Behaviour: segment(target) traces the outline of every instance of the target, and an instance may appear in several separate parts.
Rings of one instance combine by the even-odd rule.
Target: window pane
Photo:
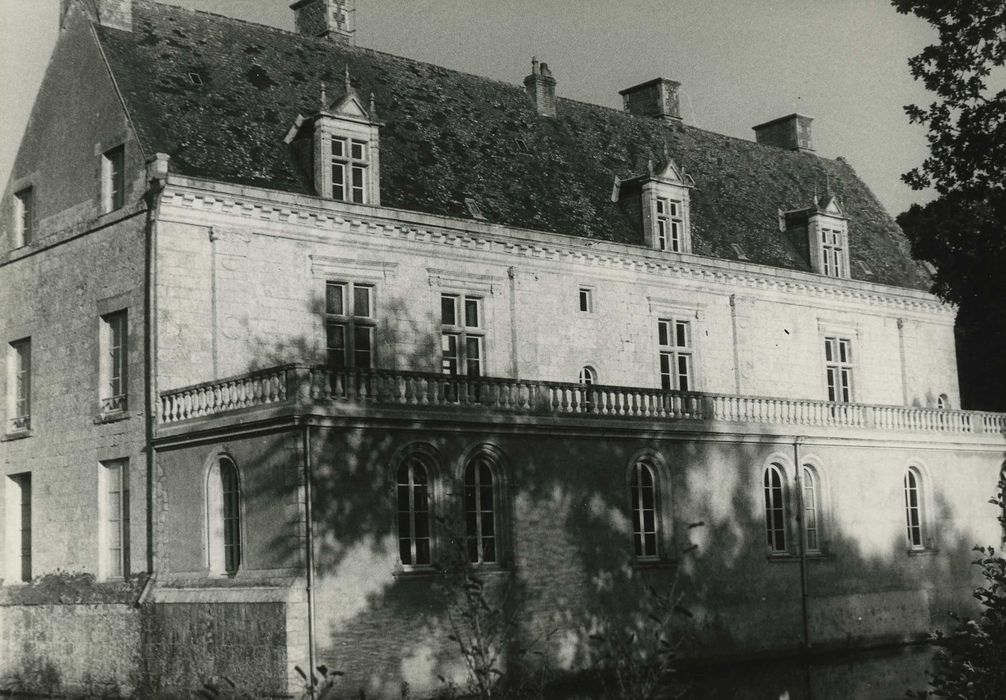
[[[332,157],[345,157],[346,140],[342,138],[332,138]]]
[[[465,298],[465,323],[466,327],[477,328],[480,326],[479,315],[479,299]]]
[[[357,369],[370,369],[372,365],[372,328],[364,326],[356,326],[354,329],[354,364]]]
[[[346,194],[345,165],[340,163],[334,163],[332,166],[332,198],[339,201],[345,201],[347,198]]]
[[[369,317],[372,315],[371,308],[371,287],[359,285],[354,285],[353,289],[354,297],[354,315],[361,317]]]
[[[353,160],[366,160],[365,142],[353,140],[351,146],[351,156]]]
[[[442,295],[441,299],[442,323],[444,325],[457,326],[457,297],[446,295]]]
[[[466,373],[470,376],[481,376],[481,338],[477,337],[468,337],[466,340]]]
[[[344,368],[347,363],[346,358],[345,325],[341,324],[327,324],[326,328],[327,334],[327,354],[329,366],[333,368]]]
[[[442,337],[442,370],[444,374],[456,375],[458,372],[458,336],[455,334],[444,334]]]
[[[360,166],[352,166],[352,201],[355,203],[364,203],[365,200],[364,195],[365,169]]]
[[[344,307],[344,303],[345,285],[331,282],[326,284],[326,313],[330,314],[341,315],[345,314]]]
[[[689,339],[688,335],[689,325],[687,322],[679,322],[681,321],[675,323],[676,335],[676,345],[679,347],[688,347],[689,343]]]
[[[662,346],[669,346],[669,322],[665,321],[658,321],[658,343]]]
[[[677,359],[678,361],[678,389],[682,391],[690,391],[690,358],[686,355],[679,355]]]

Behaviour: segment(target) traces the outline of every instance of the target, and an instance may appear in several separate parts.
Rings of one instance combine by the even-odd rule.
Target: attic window
[[[872,270],[868,267],[866,263],[861,260],[857,260],[856,264],[862,274],[866,276],[872,276],[873,274]]]
[[[731,246],[736,256],[740,260],[748,261],[749,259],[740,245],[736,243],[732,243]]]
[[[188,77],[191,83],[198,86],[202,86],[203,82],[200,75],[194,72],[188,73]]]
[[[471,216],[476,219],[481,220],[486,220],[486,217],[485,217],[476,201],[471,198],[465,198],[465,204]]]
[[[516,149],[519,154],[530,154],[531,151],[524,140],[520,138],[515,138],[514,141]]]

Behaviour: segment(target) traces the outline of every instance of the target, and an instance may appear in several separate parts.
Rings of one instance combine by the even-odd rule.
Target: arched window
[[[656,479],[653,467],[643,459],[635,463],[632,468],[630,490],[632,509],[634,553],[638,558],[654,558],[658,556],[658,525],[656,495]]]
[[[907,536],[910,549],[924,549],[923,492],[921,472],[915,467],[909,467],[905,474],[904,482]]]
[[[771,553],[784,553],[788,551],[786,538],[784,492],[784,479],[780,465],[772,463],[766,468],[764,474],[764,490],[767,542]]]
[[[467,464],[464,473],[465,540],[468,559],[470,563],[491,563],[497,561],[497,531],[495,517],[494,488],[494,477],[492,463],[486,455],[479,455]]]
[[[580,369],[578,380],[579,383],[585,385],[593,385],[597,383],[597,373],[595,369],[589,366],[585,366]]]
[[[817,476],[811,467],[804,465],[802,469],[803,517],[804,546],[807,553],[820,553],[821,549],[820,538],[820,490]]]
[[[947,394],[944,393],[939,395],[937,399],[937,408],[941,410],[948,410],[951,408],[949,398]]]
[[[423,566],[431,564],[430,491],[429,474],[425,465],[417,457],[409,457],[402,462],[398,470],[397,479],[397,505],[400,560],[404,566]]]
[[[209,474],[207,486],[208,548],[208,562],[211,573],[234,575],[239,569],[242,561],[241,526],[241,497],[239,477],[236,465],[229,457],[223,456],[217,458]]]

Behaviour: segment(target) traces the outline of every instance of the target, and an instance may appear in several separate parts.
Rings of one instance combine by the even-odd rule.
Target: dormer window
[[[611,199],[628,215],[641,222],[643,242],[649,247],[657,250],[678,253],[691,253],[689,191],[695,184],[669,157],[658,168],[651,161],[646,175],[637,176],[623,181],[616,178]]]
[[[807,228],[810,239],[810,254],[812,269],[817,273],[836,278],[849,278],[850,274],[847,220],[835,197],[829,196],[823,203],[819,203],[809,212]]]
[[[834,196],[829,196],[822,204],[815,199],[812,206],[806,209],[787,211],[780,211],[780,229],[787,233],[794,246],[806,253],[812,271],[832,278],[850,278],[850,269],[848,221]]]
[[[835,228],[828,228],[823,226],[820,229],[821,237],[822,273],[828,276],[837,277],[843,277],[842,272],[846,266],[842,232]]]
[[[318,197],[355,204],[380,205],[379,140],[380,123],[375,119],[373,94],[370,99],[369,107],[365,107],[351,81],[347,70],[344,94],[332,104],[328,102],[325,83],[321,85],[320,112],[310,117],[298,116],[284,140],[292,146],[294,159],[299,163],[306,178],[313,179],[313,185]]]
[[[684,224],[682,212],[683,208],[680,201],[663,197],[655,197],[655,218],[657,229],[656,246],[658,250],[668,250],[674,252],[683,252],[683,234]]]
[[[368,142],[339,136],[331,138],[332,166],[332,199],[340,201],[349,201],[362,204],[367,202],[367,196]]]

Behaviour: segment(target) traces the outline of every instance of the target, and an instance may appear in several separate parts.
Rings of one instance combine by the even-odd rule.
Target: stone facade
[[[0,210],[0,329],[5,344],[31,337],[31,426],[0,440],[4,571],[0,600],[0,685],[49,692],[183,694],[224,676],[262,694],[296,694],[311,663],[343,671],[340,689],[373,697],[432,694],[448,679],[464,682],[439,565],[462,536],[466,466],[480,454],[492,462],[495,559],[482,567],[489,596],[521,623],[516,633],[551,668],[575,674],[593,666],[592,632],[637,626],[645,616],[645,589],[679,586],[692,612],[693,657],[719,661],[912,641],[970,609],[970,546],[1001,539],[996,510],[987,502],[1002,466],[1006,417],[959,410],[951,309],[918,288],[893,223],[843,165],[777,147],[809,149],[809,120],[798,116],[769,130],[797,129],[793,143],[722,145],[722,152],[760,173],[777,161],[803,173],[832,168],[851,201],[874,210],[850,213],[848,239],[856,254],[890,252],[858,280],[816,275],[784,232],[749,255],[718,256],[720,212],[697,187],[688,218],[696,254],[654,250],[633,202],[610,200],[611,172],[588,181],[597,217],[588,237],[494,220],[506,202],[461,196],[432,209],[409,179],[409,123],[368,121],[382,160],[368,204],[348,204],[289,183],[289,143],[259,144],[256,177],[206,173],[199,148],[156,140],[176,128],[137,108],[123,59],[155,42],[160,20],[173,26],[172,51],[211,27],[246,41],[302,41],[314,51],[349,52],[363,74],[395,78],[374,53],[136,1],[103,4],[121,10],[96,20],[72,2]],[[532,96],[467,76],[457,83],[502,95],[495,107],[568,137],[613,123],[662,151],[709,148],[712,137],[685,133],[674,108],[675,81],[657,80],[659,111],[628,98],[629,115],[562,101],[541,63]],[[363,284],[372,299],[373,367],[326,367],[326,283]],[[429,470],[431,566],[402,562],[398,467],[417,454]],[[102,570],[105,491],[98,470],[112,459],[128,465],[127,577],[117,580]],[[479,376],[443,375],[443,294],[478,300]],[[128,312],[126,411],[102,411],[102,316]],[[656,498],[653,555],[634,554],[631,472],[642,459],[653,468]],[[688,324],[688,388],[662,386],[660,323],[669,320]],[[166,96],[209,94],[221,64],[149,81]],[[13,576],[25,535],[11,484],[30,473],[31,583]],[[847,342],[848,401],[829,401],[825,338]],[[34,241],[15,248],[13,195],[29,186],[36,196]],[[746,213],[773,231],[776,210],[810,203],[774,190]],[[109,152],[123,145],[123,207],[106,213]],[[552,138],[535,133],[514,157],[559,163]],[[905,479],[910,468],[918,484],[918,542],[906,530]],[[778,521],[766,515],[765,476],[770,466],[781,474]],[[510,212],[536,209],[541,222],[561,204],[535,192]],[[815,546],[809,541],[804,469],[815,478]],[[305,32],[321,20],[310,13],[342,3],[299,3]],[[252,74],[256,102],[271,94],[265,67]],[[221,459],[234,466],[234,481],[221,496]],[[221,135],[185,134],[210,150]],[[225,571],[213,564],[218,545],[231,557]],[[295,132],[307,123],[301,114],[282,114]],[[9,362],[0,387],[9,398],[14,382]],[[234,143],[221,168],[244,162]],[[426,103],[405,81],[397,96]],[[126,13],[141,42],[121,30]],[[626,231],[594,234],[614,221]],[[578,383],[588,367],[594,384]]]

